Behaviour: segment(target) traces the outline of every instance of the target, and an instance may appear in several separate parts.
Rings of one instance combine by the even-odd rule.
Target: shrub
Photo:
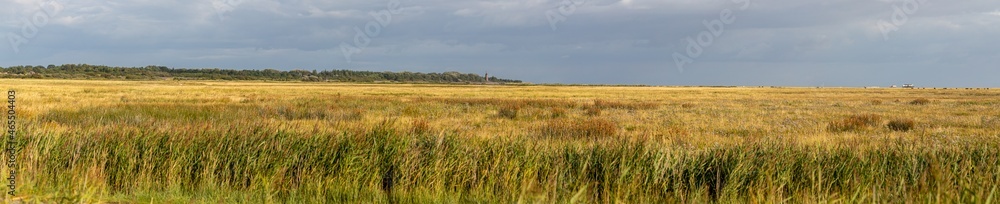
[[[627,107],[627,105],[623,103],[619,102],[615,102],[607,101],[599,99],[595,99],[594,102],[593,106],[599,108],[614,108],[623,107],[621,108]]]
[[[424,115],[418,107],[412,106],[406,106],[402,111],[402,115],[407,116],[419,116]]]
[[[931,103],[932,102],[928,99],[924,98],[918,98],[920,99],[916,99],[910,102],[910,104],[915,105],[926,105]]]
[[[611,136],[616,135],[618,129],[617,124],[609,120],[601,118],[590,118],[592,119],[577,120],[561,119],[551,120],[541,128],[540,132],[543,136],[562,138],[594,138],[604,136]]]
[[[349,120],[359,120],[363,118],[364,116],[364,112],[360,109],[353,109],[353,110],[347,113],[342,114],[342,119]]]
[[[550,109],[552,118],[557,118],[565,116],[567,112],[567,110],[563,108],[555,107],[553,107]]]
[[[511,119],[515,119],[518,115],[518,113],[521,107],[519,105],[515,104],[504,104],[498,111],[498,116],[505,118]]]
[[[596,106],[585,106],[584,108],[586,112],[586,115],[591,116],[600,116],[602,111],[600,107]]]
[[[897,119],[890,121],[887,126],[890,130],[897,131],[907,132],[913,129],[915,125],[914,121],[910,119]]]
[[[862,130],[879,125],[882,121],[882,117],[878,115],[872,114],[862,114],[858,115],[855,115],[839,120],[831,122],[828,126],[828,130],[834,132],[857,131]]]

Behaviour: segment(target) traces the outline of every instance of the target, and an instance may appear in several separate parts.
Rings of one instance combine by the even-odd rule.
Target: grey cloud
[[[997,81],[983,76],[996,76],[1000,59],[997,37],[1000,31],[1000,2],[985,0],[946,2],[928,0],[885,40],[877,24],[880,20],[891,20],[894,5],[902,5],[905,1],[836,0],[827,1],[751,0],[753,4],[745,11],[730,0],[704,1],[677,0],[647,1],[574,0],[582,3],[552,30],[545,12],[556,11],[565,4],[560,0],[478,1],[400,0],[401,13],[392,15],[392,21],[349,63],[344,59],[340,44],[353,44],[357,29],[377,20],[368,13],[386,9],[388,1],[318,1],[222,0],[200,1],[86,1],[20,0],[1,2],[0,34],[5,34],[0,47],[0,65],[82,63],[133,66],[153,64],[178,67],[341,69],[483,72],[535,82],[691,85],[836,85],[863,86],[904,81],[939,86],[1000,86]],[[702,21],[718,19],[723,8],[732,10],[736,20],[682,72],[678,72],[672,57],[673,52],[685,52],[688,38],[707,30]],[[30,17],[40,2],[59,2],[64,9],[15,53],[7,39],[19,33],[23,24],[19,19]]]

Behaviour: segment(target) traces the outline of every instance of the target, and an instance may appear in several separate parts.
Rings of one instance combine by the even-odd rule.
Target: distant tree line
[[[427,83],[479,83],[488,81],[482,75],[455,72],[433,73],[403,72],[385,72],[338,70],[311,71],[301,70],[281,71],[272,69],[256,70],[208,69],[196,69],[170,68],[163,66],[129,67],[116,67],[99,65],[77,64],[66,64],[64,65],[32,66],[24,66],[0,67],[0,78],[70,79],[106,79],[129,80],[163,80],[167,79],[182,80],[264,80],[287,81],[320,81],[343,82],[404,82]],[[506,83],[519,83],[523,81],[490,77],[488,82]]]

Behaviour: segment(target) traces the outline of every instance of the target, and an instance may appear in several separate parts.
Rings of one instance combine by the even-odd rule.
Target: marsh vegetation
[[[195,203],[243,202],[260,203],[288,202],[507,203],[521,202],[566,203],[844,202],[848,203],[899,202],[984,203],[1000,199],[1000,119],[1000,90],[971,90],[615,87],[404,85],[190,81],[138,82],[5,79],[3,85],[17,89],[19,101],[18,184],[19,196],[5,199],[33,201]]]

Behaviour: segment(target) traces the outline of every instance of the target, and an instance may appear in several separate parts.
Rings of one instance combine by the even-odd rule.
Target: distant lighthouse
[[[489,78],[488,73],[487,71],[484,75],[485,81],[488,82],[489,82]]]

